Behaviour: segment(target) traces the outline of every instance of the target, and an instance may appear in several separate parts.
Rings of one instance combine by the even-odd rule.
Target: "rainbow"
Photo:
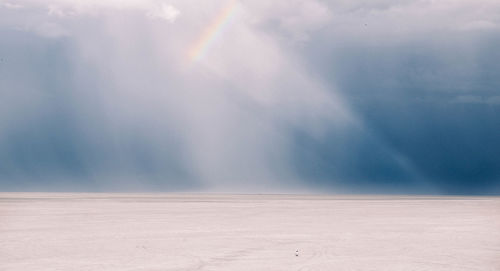
[[[220,35],[227,26],[228,26],[235,14],[236,8],[236,1],[232,0],[219,12],[217,17],[213,21],[202,33],[202,34],[195,44],[191,48],[188,54],[190,60],[194,62],[199,60],[203,57],[214,42]]]

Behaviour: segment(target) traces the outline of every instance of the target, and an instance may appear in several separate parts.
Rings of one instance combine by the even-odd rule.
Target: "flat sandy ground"
[[[152,194],[31,194],[0,193],[0,270],[253,270],[482,270],[500,270],[500,198],[423,197],[251,195],[174,195]],[[298,248],[299,256],[294,255]]]

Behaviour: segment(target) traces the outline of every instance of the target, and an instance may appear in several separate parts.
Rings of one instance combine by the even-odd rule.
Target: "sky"
[[[154,191],[165,192],[194,191],[280,193],[301,191],[323,193],[445,194],[500,194],[500,24],[500,2],[496,0],[272,0],[171,0],[0,0],[0,191]]]

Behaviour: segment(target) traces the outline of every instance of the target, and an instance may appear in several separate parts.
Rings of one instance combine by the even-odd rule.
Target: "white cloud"
[[[173,6],[165,3],[162,3],[158,9],[155,9],[149,12],[148,15],[149,17],[154,18],[162,19],[172,23],[177,19],[180,14],[180,11]]]
[[[328,6],[323,2],[318,1],[296,0],[289,0],[285,1],[249,1],[242,3],[247,9],[247,15],[251,18],[251,22],[254,24],[267,26],[275,24],[282,34],[286,35],[293,41],[304,42],[308,40],[310,32],[321,28],[327,25],[332,20],[332,13]]]
[[[7,2],[6,2],[2,4],[5,8],[10,9],[20,9],[24,8],[24,6],[20,4],[13,3]]]
[[[55,5],[49,5],[48,8],[48,15],[50,16],[63,17],[76,15],[77,14],[73,11],[68,9],[66,10],[59,6]]]

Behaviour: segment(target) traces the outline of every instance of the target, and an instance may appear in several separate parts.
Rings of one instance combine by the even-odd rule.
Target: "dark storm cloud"
[[[202,60],[190,60],[185,53],[226,2],[208,1],[196,6],[183,1],[89,1],[76,4],[70,0],[0,2],[0,184],[0,190],[148,190],[285,191],[301,189],[318,191],[364,193],[427,193],[496,194],[500,188],[500,101],[499,4],[487,0],[471,3],[464,1],[380,1],[365,3],[358,1],[243,1],[237,4],[235,18]]]
[[[2,56],[0,79],[2,83],[2,107],[0,147],[0,173],[4,189],[23,190],[90,190],[113,189],[121,190],[140,189],[177,189],[192,185],[191,179],[182,162],[182,153],[176,143],[175,133],[171,132],[139,129],[124,129],[117,127],[116,120],[110,120],[97,95],[103,90],[103,85],[91,69],[80,76],[85,78],[85,84],[80,84],[75,77],[76,72],[71,55],[75,49],[71,41],[64,39],[50,39],[42,38],[29,32],[3,31],[0,46],[1,52],[10,52]],[[170,144],[164,145],[156,144],[151,132],[163,137]],[[183,179],[181,183],[162,183],[164,179]],[[137,184],[137,179],[141,180],[145,184]],[[88,92],[89,96],[77,93]]]
[[[478,33],[446,33],[446,39],[414,41],[387,45],[350,43],[326,48],[318,42],[312,51],[316,54],[310,57],[313,67],[321,67],[318,71],[327,80],[334,80],[346,100],[362,120],[368,134],[378,142],[407,159],[419,174],[419,178],[427,180],[435,185],[435,189],[441,193],[457,193],[461,194],[476,193],[497,194],[500,180],[500,139],[500,105],[497,101],[500,94],[500,55],[497,49],[500,45],[497,30]],[[368,154],[335,172],[351,169],[354,174],[348,171],[339,178],[345,180],[349,178],[369,180],[379,183],[390,181],[403,185],[408,176],[394,174],[398,169],[397,165],[378,151],[380,144],[356,144],[352,151],[358,152],[360,147]],[[329,142],[323,142],[317,147],[321,150],[328,149]],[[362,169],[363,162],[369,162],[371,169]],[[380,161],[391,164],[388,172]],[[327,158],[334,164],[343,159]],[[383,175],[382,181],[373,177]],[[322,178],[328,179],[328,174]],[[371,141],[361,140],[366,143]]]

